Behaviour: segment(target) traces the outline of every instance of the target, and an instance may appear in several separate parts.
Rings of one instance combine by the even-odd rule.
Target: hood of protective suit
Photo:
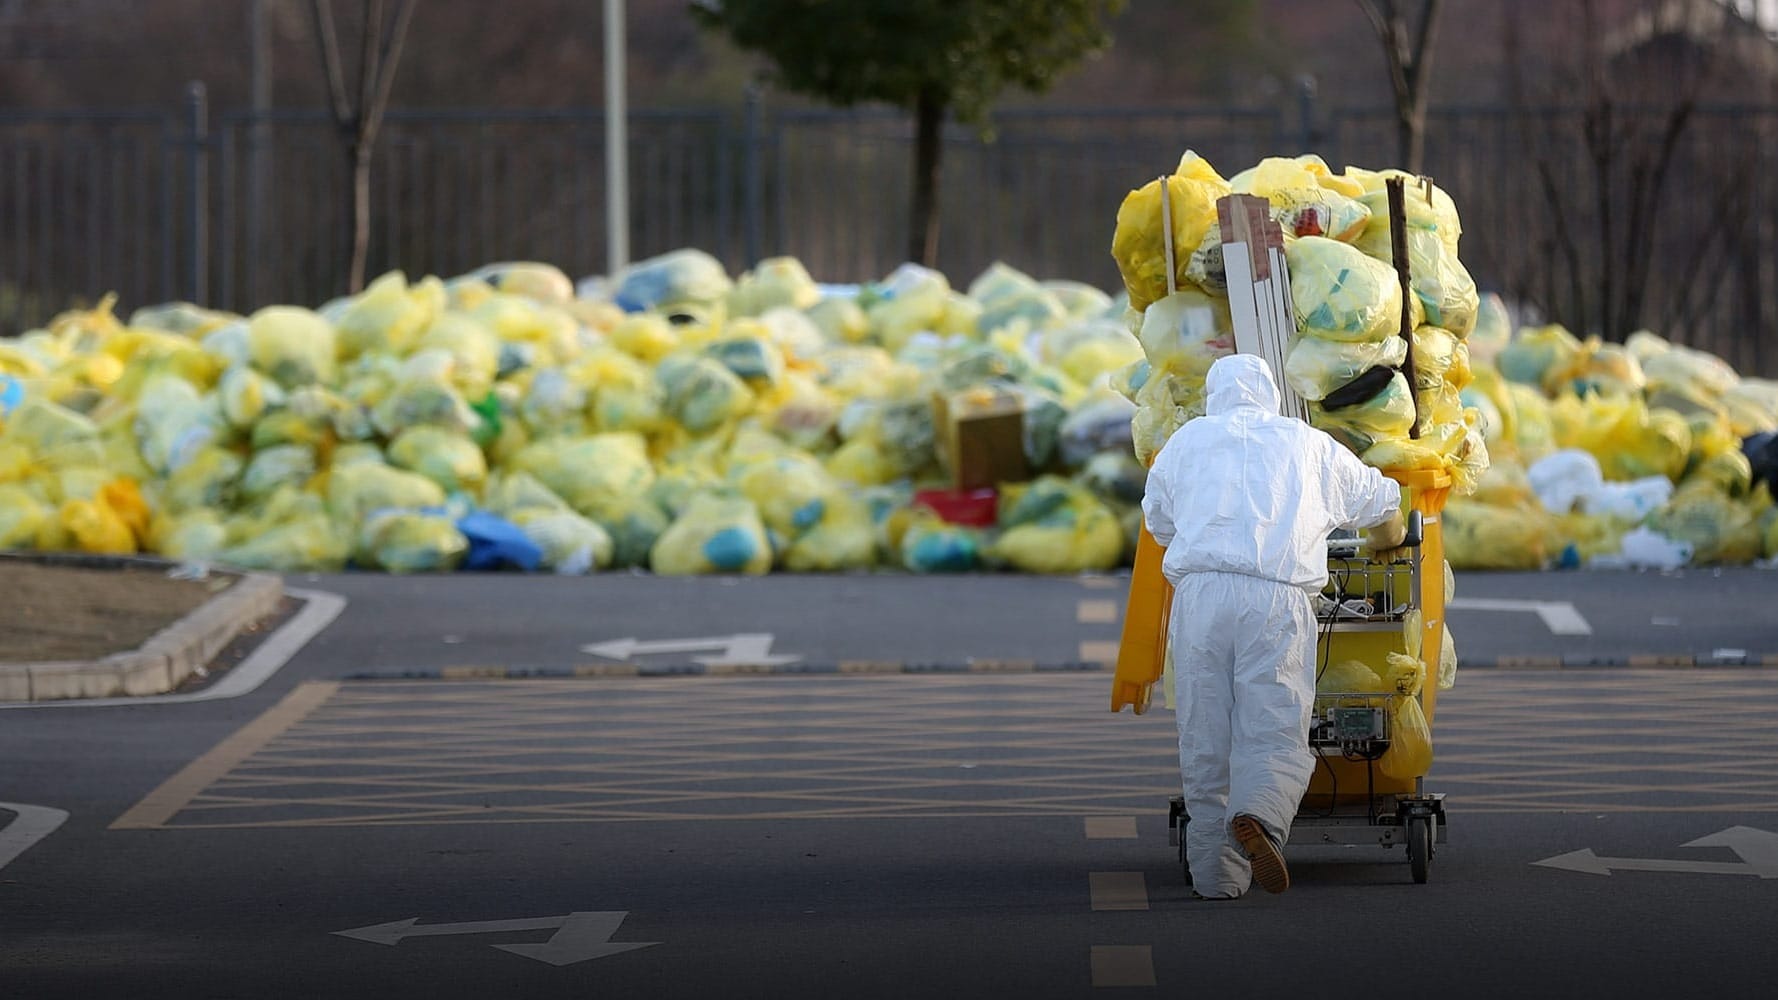
[[[1278,414],[1280,407],[1280,395],[1268,365],[1260,356],[1236,354],[1221,358],[1213,363],[1206,376],[1206,414],[1211,416],[1227,414],[1244,407],[1256,407],[1267,413]]]

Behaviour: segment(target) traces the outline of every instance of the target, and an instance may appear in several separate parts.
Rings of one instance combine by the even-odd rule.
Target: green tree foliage
[[[1122,9],[1125,0],[701,0],[692,4],[693,13],[705,25],[723,32],[740,48],[763,55],[774,65],[778,82],[790,89],[843,107],[875,100],[901,108],[915,115],[916,131],[909,259],[928,264],[935,262],[938,239],[937,197],[943,122],[947,114],[967,123],[983,124],[996,97],[1009,87],[1038,92],[1048,89],[1065,70],[1111,43],[1106,22]]]

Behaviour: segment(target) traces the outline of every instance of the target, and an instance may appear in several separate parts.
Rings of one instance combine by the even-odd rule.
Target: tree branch
[[[357,129],[359,140],[363,142],[378,70],[376,56],[379,37],[383,31],[384,11],[384,0],[364,0],[358,81],[359,96]]]
[[[394,77],[403,50],[405,38],[415,7],[415,0],[398,0],[394,18],[387,35],[383,39],[381,50],[378,60],[378,74],[371,104],[367,106],[366,114],[369,120],[366,130],[369,139],[374,139],[379,130],[391,96]]]
[[[337,35],[329,0],[310,0],[318,45],[321,51],[323,67],[336,124],[342,129],[351,129],[353,115],[345,85]]]

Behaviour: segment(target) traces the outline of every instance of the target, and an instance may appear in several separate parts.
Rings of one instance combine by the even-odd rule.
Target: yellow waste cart
[[[1385,676],[1389,654],[1409,653],[1430,664],[1417,696],[1354,690],[1318,692],[1309,744],[1319,760],[1293,825],[1290,844],[1405,844],[1414,881],[1424,884],[1436,845],[1446,840],[1444,797],[1424,790],[1424,773],[1390,776],[1377,765],[1391,745],[1396,713],[1403,711],[1402,698],[1415,698],[1430,729],[1435,715],[1437,662],[1443,639],[1446,578],[1440,517],[1453,480],[1442,470],[1388,473],[1403,485],[1404,503],[1409,509],[1409,544],[1388,561],[1368,558],[1355,535],[1329,538],[1329,585],[1316,603],[1320,632],[1317,644],[1317,675],[1330,664],[1357,659]],[[1160,573],[1161,548],[1144,533],[1132,576],[1123,636],[1114,677],[1111,709],[1144,712],[1164,672],[1171,589]],[[1184,827],[1189,821],[1181,796],[1170,802],[1169,826],[1184,865]]]

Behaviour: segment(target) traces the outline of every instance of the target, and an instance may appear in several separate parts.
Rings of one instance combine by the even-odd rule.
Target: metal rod
[[[191,302],[201,305],[207,304],[209,258],[208,227],[207,97],[205,85],[200,81],[192,81],[187,87],[188,121],[187,150],[188,213],[191,253],[188,291]]]
[[[1409,433],[1410,439],[1420,438],[1420,417],[1416,384],[1416,371],[1413,345],[1412,294],[1406,232],[1405,187],[1402,177],[1391,177],[1386,182],[1393,263],[1397,274],[1402,296],[1399,331],[1400,335],[1407,343],[1407,354],[1401,369],[1407,381],[1414,407],[1414,420]]]
[[[606,159],[607,237],[607,273],[615,273],[629,263],[629,237],[625,74],[624,0],[604,0]]]

